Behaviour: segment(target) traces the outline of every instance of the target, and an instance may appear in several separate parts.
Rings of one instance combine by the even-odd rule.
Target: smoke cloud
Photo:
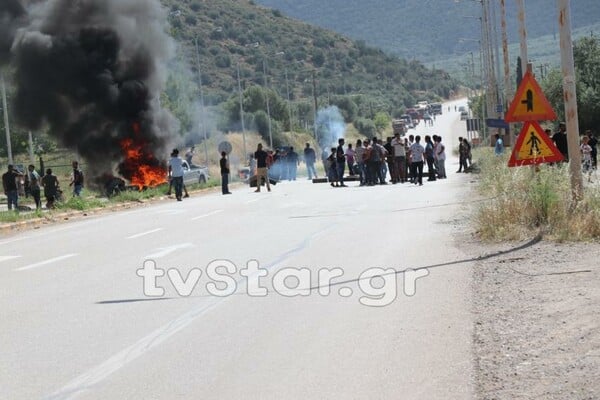
[[[323,149],[329,149],[332,147],[337,147],[339,139],[344,137],[346,127],[343,117],[337,106],[330,106],[326,108],[319,110],[317,114],[317,120],[316,124],[317,128],[317,135],[319,146]]]
[[[131,139],[151,156],[147,161],[155,164],[159,162],[153,155],[163,159],[167,157],[170,138],[178,129],[177,122],[168,111],[160,109],[159,96],[166,79],[165,65],[174,53],[174,42],[165,32],[166,16],[158,0],[47,0],[29,5],[26,11],[16,0],[1,0],[0,20],[7,31],[10,44],[0,41],[0,63],[9,61],[15,70],[17,90],[14,105],[18,122],[29,129],[36,130],[48,125],[51,134],[64,145],[77,151],[98,174],[123,161],[122,142]],[[130,172],[122,168],[121,172],[128,179]]]
[[[2,0],[0,3],[0,66],[8,62],[11,48],[16,29],[25,22],[26,11],[18,0]]]

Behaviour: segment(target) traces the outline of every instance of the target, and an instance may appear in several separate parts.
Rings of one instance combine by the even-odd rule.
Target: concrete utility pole
[[[5,129],[6,134],[7,150],[8,160],[9,164],[13,164],[13,159],[11,142],[9,122],[8,112],[8,108],[6,94],[6,90],[4,76],[0,70],[0,84],[2,95],[3,108]]]
[[[199,51],[198,43],[197,38],[195,38],[196,56],[197,65],[198,73],[198,78],[199,86],[201,101],[201,109],[202,129],[204,138],[204,142],[205,162],[207,166],[209,165],[207,137],[206,121],[205,106],[204,101],[202,80],[201,71]]]
[[[563,91],[564,95],[568,149],[570,165],[571,188],[573,199],[576,201],[583,199],[583,182],[581,170],[581,160],[579,140],[579,132],[575,70],[572,44],[570,2],[569,0],[558,0],[558,15],[560,34],[561,63],[563,78]]]
[[[527,35],[525,13],[524,0],[516,0],[518,11],[519,30],[520,44],[521,70],[524,75],[528,69],[527,65],[528,65]]]
[[[290,132],[293,131],[292,112],[291,102],[290,97],[289,83],[288,78],[288,72],[286,67],[285,69],[285,73],[286,91],[287,95],[288,111],[289,124]]]
[[[242,131],[243,143],[243,162],[245,163],[247,160],[247,152],[246,141],[245,124],[244,120],[243,99],[243,95],[241,86],[240,71],[239,61],[237,64],[237,76],[239,96],[240,111]]]

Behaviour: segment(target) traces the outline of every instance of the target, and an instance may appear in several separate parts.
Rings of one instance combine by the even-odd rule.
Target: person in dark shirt
[[[222,193],[223,195],[230,194],[232,194],[231,193],[228,188],[229,177],[230,171],[229,166],[229,162],[227,158],[227,154],[224,150],[221,153],[220,165],[220,169],[222,180]]]
[[[263,178],[266,184],[268,192],[271,191],[269,179],[268,174],[268,163],[267,165],[268,152],[264,151],[261,143],[258,143],[257,150],[254,154],[257,163],[256,174],[257,181],[256,179],[257,188],[254,192],[260,192],[262,181]]]
[[[288,169],[288,180],[296,180],[297,174],[297,168],[299,163],[299,159],[298,154],[294,151],[293,147],[290,147],[290,148],[287,155]]]
[[[309,143],[306,143],[306,146],[304,150],[304,160],[306,164],[307,172],[309,181],[311,178],[312,180],[313,174],[316,179],[317,177],[316,168],[315,170],[316,155],[315,150],[311,148]]]
[[[551,137],[556,146],[559,151],[560,151],[564,158],[564,162],[568,162],[568,146],[566,130],[566,126],[563,122],[559,124],[559,130]]]
[[[18,210],[18,193],[17,178],[22,175],[16,171],[13,166],[9,164],[8,167],[8,171],[2,175],[3,190],[6,196],[7,196],[8,210],[12,210],[14,205],[14,210]]]
[[[341,187],[345,187],[348,186],[344,184],[343,176],[345,171],[346,157],[345,152],[343,147],[345,143],[344,139],[342,138],[338,140],[338,146],[336,151],[337,173],[337,178],[339,182]]]
[[[46,173],[42,179],[42,185],[44,188],[44,194],[47,202],[45,206],[49,209],[54,208],[54,203],[56,200],[58,193],[59,183],[57,177],[52,174],[52,169],[48,168],[46,171]]]

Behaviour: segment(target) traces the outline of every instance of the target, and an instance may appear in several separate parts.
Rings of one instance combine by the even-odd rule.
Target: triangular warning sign
[[[535,122],[526,122],[518,137],[508,164],[509,167],[520,166],[562,161],[564,157],[556,147],[551,139],[545,133],[539,123]]]
[[[505,122],[512,122],[548,120],[556,120],[557,117],[551,105],[543,93],[541,88],[532,74],[529,70],[524,76],[522,81],[511,104],[510,105],[505,117]]]

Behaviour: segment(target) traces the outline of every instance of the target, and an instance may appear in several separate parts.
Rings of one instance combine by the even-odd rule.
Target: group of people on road
[[[428,182],[446,178],[445,162],[446,158],[446,149],[441,137],[437,135],[425,135],[423,144],[420,136],[411,135],[402,138],[398,132],[394,137],[388,137],[384,144],[376,137],[371,139],[357,140],[354,149],[350,143],[344,150],[345,140],[339,139],[337,147],[332,147],[329,155],[324,158],[324,167],[327,172],[328,179],[332,187],[345,187],[344,176],[345,166],[348,165],[349,175],[359,175],[360,186],[387,185],[386,177],[389,172],[391,184],[408,182],[419,185],[423,184],[424,165],[427,164]]]
[[[3,189],[7,199],[8,210],[19,210],[20,182],[23,182],[25,198],[31,196],[34,201],[37,210],[42,209],[41,195],[42,187],[44,192],[44,196],[46,200],[46,208],[51,209],[55,207],[56,203],[62,196],[62,192],[60,188],[58,179],[51,168],[47,168],[43,177],[38,173],[33,164],[28,166],[27,170],[22,172],[12,165],[8,165],[8,169],[2,176]],[[84,176],[82,170],[80,169],[78,161],[72,161],[72,167],[71,178],[69,186],[73,188],[73,196],[80,196],[84,186]]]

